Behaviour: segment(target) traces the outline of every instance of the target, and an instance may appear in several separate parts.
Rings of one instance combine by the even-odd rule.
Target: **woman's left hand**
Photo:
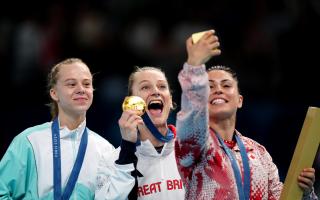
[[[310,194],[308,193],[312,192],[313,185],[315,181],[315,169],[313,168],[307,168],[303,169],[298,177],[298,184],[305,194]]]

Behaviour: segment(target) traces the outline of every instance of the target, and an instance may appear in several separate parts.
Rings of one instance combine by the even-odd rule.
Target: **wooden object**
[[[320,141],[320,108],[313,107],[309,107],[307,112],[303,126],[295,149],[285,181],[283,189],[281,195],[280,200],[301,200],[303,192],[298,185],[297,180],[299,173],[305,168],[312,167],[319,145]]]

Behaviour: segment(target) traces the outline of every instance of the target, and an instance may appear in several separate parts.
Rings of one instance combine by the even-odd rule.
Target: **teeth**
[[[163,103],[159,100],[153,100],[149,102],[149,104],[158,103],[158,104],[162,104]]]
[[[221,104],[227,102],[223,99],[215,99],[210,103],[213,104]]]

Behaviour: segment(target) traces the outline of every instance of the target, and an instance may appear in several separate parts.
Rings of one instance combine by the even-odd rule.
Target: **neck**
[[[212,119],[210,117],[209,126],[213,129],[219,134],[222,139],[230,141],[232,140],[235,129],[235,119],[226,119],[222,120]]]
[[[156,127],[160,133],[164,136],[166,136],[168,129],[168,128],[167,124],[162,124],[164,125],[162,125],[157,126],[156,124]]]
[[[60,125],[61,127],[65,127],[65,126],[70,130],[76,129],[85,119],[85,115],[81,115],[75,116],[66,115],[62,113],[60,114],[59,112],[59,119]]]
[[[140,134],[140,138],[143,142],[144,141],[148,139],[153,145],[153,146],[157,147],[165,145],[164,144],[164,143],[155,138],[151,132],[147,127],[143,125],[139,125],[138,127]],[[158,131],[163,135],[165,136],[167,132],[168,126],[167,128],[167,124],[166,126],[157,127]]]

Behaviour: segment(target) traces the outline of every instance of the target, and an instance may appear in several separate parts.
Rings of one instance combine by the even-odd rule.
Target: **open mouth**
[[[163,108],[163,102],[160,100],[153,100],[149,102],[148,106],[148,110],[150,113],[151,114],[156,116],[160,116],[162,114]]]

